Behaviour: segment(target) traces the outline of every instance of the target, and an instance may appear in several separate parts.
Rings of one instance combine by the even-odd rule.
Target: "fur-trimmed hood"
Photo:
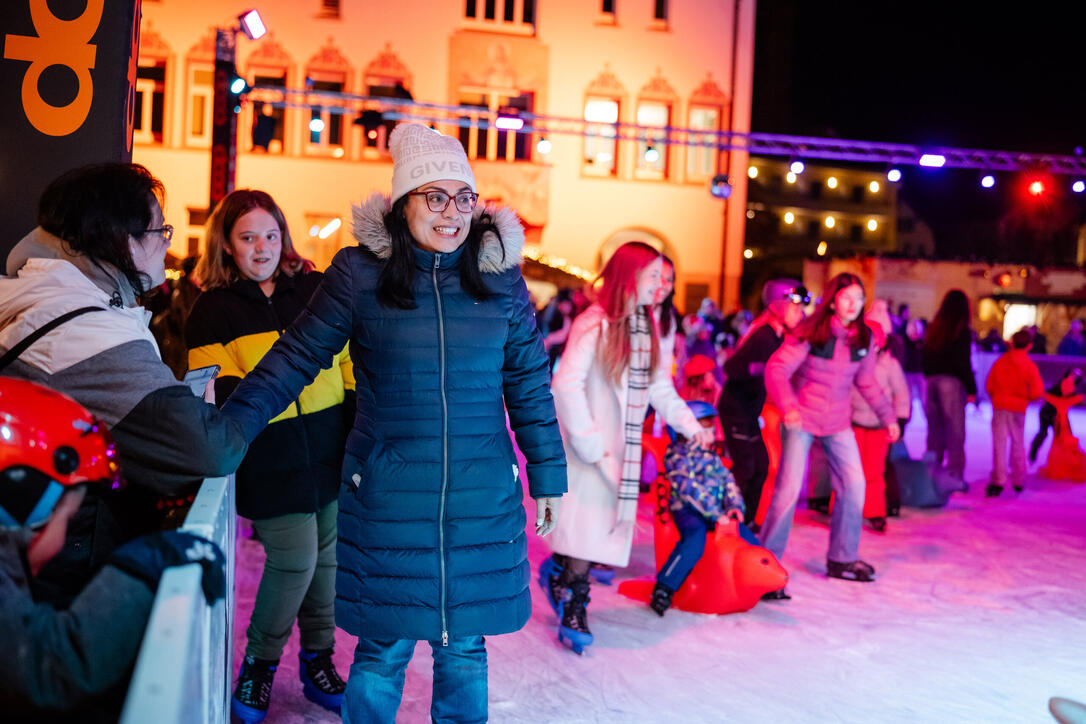
[[[525,239],[524,230],[515,212],[508,206],[478,205],[473,212],[473,224],[484,213],[491,217],[501,236],[500,241],[492,231],[484,234],[479,255],[479,269],[484,273],[500,273],[521,264]],[[358,205],[352,205],[353,225],[353,235],[360,245],[367,249],[380,259],[387,259],[391,253],[391,239],[384,223],[384,217],[392,207],[388,196],[380,193],[374,193]]]

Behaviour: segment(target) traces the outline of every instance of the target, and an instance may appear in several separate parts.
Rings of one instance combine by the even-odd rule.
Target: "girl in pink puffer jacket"
[[[861,278],[844,272],[831,280],[818,307],[769,359],[765,372],[768,396],[782,413],[782,453],[772,499],[760,536],[765,546],[780,559],[786,546],[795,509],[805,475],[809,449],[816,440],[822,446],[831,468],[836,502],[831,519],[827,574],[832,577],[864,582],[874,580],[874,567],[858,558],[864,496],[865,478],[851,424],[850,391],[854,384],[881,420],[891,441],[896,440],[900,433],[896,417],[873,374],[876,360],[871,330],[863,321],[865,294]],[[769,598],[789,598],[783,590],[765,595]]]

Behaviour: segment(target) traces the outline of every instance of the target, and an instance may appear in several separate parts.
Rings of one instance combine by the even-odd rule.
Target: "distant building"
[[[931,232],[898,198],[896,184],[889,182],[882,170],[824,163],[802,162],[799,172],[792,171],[793,159],[751,156],[748,169],[747,244],[744,254],[748,261],[744,281],[744,296],[756,297],[764,280],[777,276],[802,277],[804,259],[823,257],[833,258],[857,255],[906,253],[912,256],[930,256],[934,246]]]
[[[333,0],[266,0],[258,7],[270,32],[259,41],[238,40],[238,70],[250,84],[372,97],[413,98],[416,102],[458,107],[470,128],[438,123],[440,130],[460,138],[473,162],[482,197],[515,206],[526,224],[532,250],[562,268],[594,270],[622,242],[641,239],[667,252],[677,264],[680,306],[692,309],[706,295],[735,304],[742,267],[747,157],[702,146],[669,144],[669,128],[692,128],[702,132],[750,130],[755,4],[656,0],[413,0],[343,3]],[[391,124],[353,124],[359,116],[333,114],[317,95],[283,94],[294,105],[245,103],[239,116],[237,186],[266,189],[282,203],[300,252],[323,266],[337,249],[350,243],[350,206],[374,190],[388,190],[392,167],[385,145]],[[134,158],[162,177],[168,190],[166,219],[177,228],[172,251],[177,256],[199,253],[207,214],[215,27],[233,26],[237,14],[250,6],[222,0],[163,0],[144,2],[138,71]],[[546,137],[486,128],[501,107],[576,120],[577,130]],[[733,189],[727,203],[708,194],[709,180],[717,173],[729,173]],[[616,122],[647,127],[643,138],[616,139]]]

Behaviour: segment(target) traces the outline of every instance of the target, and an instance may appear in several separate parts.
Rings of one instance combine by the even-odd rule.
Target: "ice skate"
[[[1003,486],[993,483],[989,483],[986,488],[986,497],[991,498],[999,497],[1003,490]]]
[[[871,582],[875,580],[875,569],[869,564],[861,560],[857,560],[850,562],[840,562],[827,560],[827,576],[855,582]]]
[[[649,605],[659,616],[663,617],[672,604],[672,597],[674,592],[666,586],[660,583],[656,583],[650,600]]]
[[[562,615],[563,592],[566,588],[558,582],[563,568],[551,555],[540,564],[538,576],[538,582],[545,595],[548,602],[558,618],[561,619]]]
[[[583,654],[584,649],[593,643],[593,636],[587,625],[587,618],[586,605],[590,601],[589,592],[589,584],[586,579],[573,582],[570,586],[570,599],[563,605],[558,634],[559,642],[570,647],[576,654]]]
[[[611,585],[616,574],[615,568],[608,565],[596,563],[592,563],[589,570],[589,574],[593,580],[604,585]]]
[[[309,700],[331,711],[339,713],[344,695],[346,685],[337,672],[332,661],[333,648],[316,651],[303,649],[299,653],[299,677],[303,684],[303,695]]]
[[[234,716],[248,724],[264,721],[269,706],[273,682],[278,662],[257,659],[247,655],[243,661],[231,702],[231,711]]]

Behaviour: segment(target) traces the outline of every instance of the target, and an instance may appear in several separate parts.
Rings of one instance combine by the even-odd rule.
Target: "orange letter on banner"
[[[24,111],[31,124],[44,135],[65,136],[77,131],[89,114],[93,97],[92,79],[89,70],[95,66],[96,47],[89,43],[97,29],[102,16],[105,0],[87,0],[86,8],[81,16],[71,21],[57,19],[48,8],[47,0],[28,0],[33,24],[38,36],[6,35],[4,55],[6,59],[27,61],[31,63],[22,82],[22,99]],[[39,94],[38,85],[42,72],[54,65],[64,65],[77,75],[78,91],[74,100],[66,106],[58,107],[47,103]]]

